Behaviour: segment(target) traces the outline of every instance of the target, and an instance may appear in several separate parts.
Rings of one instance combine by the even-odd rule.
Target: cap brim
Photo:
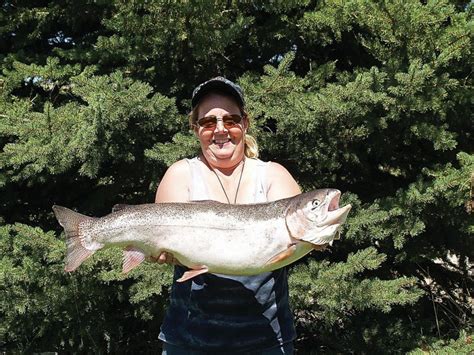
[[[203,97],[212,92],[226,94],[233,97],[239,104],[240,106],[244,106],[244,103],[241,94],[234,88],[230,85],[222,81],[219,80],[209,81],[203,84],[199,89],[197,93],[193,96],[191,104],[193,109]]]

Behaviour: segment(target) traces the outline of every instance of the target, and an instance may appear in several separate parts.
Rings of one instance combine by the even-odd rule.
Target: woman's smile
[[[244,139],[247,122],[244,118],[240,123],[224,122],[222,118],[234,115],[241,115],[239,106],[230,98],[216,94],[212,94],[203,98],[200,104],[198,113],[200,118],[212,116],[216,118],[214,126],[206,127],[196,127],[195,131],[200,141],[202,150],[204,157],[212,167],[219,168],[227,168],[235,165],[243,159],[245,146]]]
[[[224,145],[231,142],[231,139],[229,138],[216,138],[212,140],[212,143],[218,145],[222,147]]]

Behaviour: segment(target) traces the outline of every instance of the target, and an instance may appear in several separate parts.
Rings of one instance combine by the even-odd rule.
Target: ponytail
[[[245,134],[245,139],[244,144],[245,142],[245,148],[244,153],[247,158],[257,159],[258,157],[258,145],[254,137],[248,134]]]

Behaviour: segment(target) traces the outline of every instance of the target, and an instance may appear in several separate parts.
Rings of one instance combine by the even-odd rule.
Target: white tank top
[[[211,198],[206,184],[203,184],[204,178],[204,173],[202,170],[202,164],[198,157],[186,160],[189,165],[191,173],[191,183],[189,195],[189,200],[192,201],[208,200]],[[264,162],[258,159],[252,159],[256,161],[255,186],[253,203],[258,203],[267,202],[266,165],[267,167],[268,162]]]
[[[282,345],[293,341],[296,337],[292,313],[289,306],[288,277],[286,267],[252,276],[237,276],[208,273],[196,276],[190,282],[175,282],[189,269],[176,265],[170,300],[159,337],[162,341],[188,349],[200,349],[199,353],[211,353],[258,352],[270,350],[274,351]],[[208,200],[210,196],[203,180],[205,172],[201,162],[196,158],[187,160],[192,176],[189,200]],[[252,163],[256,163],[254,202],[267,202],[267,189],[265,175],[267,163],[252,159]]]

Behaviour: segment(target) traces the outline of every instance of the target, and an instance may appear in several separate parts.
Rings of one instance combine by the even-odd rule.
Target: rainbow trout
[[[233,275],[252,275],[277,269],[296,261],[318,246],[327,244],[338,238],[340,228],[351,209],[350,205],[339,208],[340,191],[333,189],[320,189],[273,202],[243,205],[231,205],[213,201],[208,201],[185,203],[161,203],[137,205],[117,205],[110,214],[100,218],[89,217],[60,206],[52,206],[56,217],[65,231],[67,240],[67,251],[65,271],[69,272],[74,270],[97,250],[111,246],[123,247],[123,272],[126,273],[139,265],[148,257],[157,257],[164,251],[173,254],[174,258],[190,269],[178,281],[182,282],[204,273],[209,272]]]

